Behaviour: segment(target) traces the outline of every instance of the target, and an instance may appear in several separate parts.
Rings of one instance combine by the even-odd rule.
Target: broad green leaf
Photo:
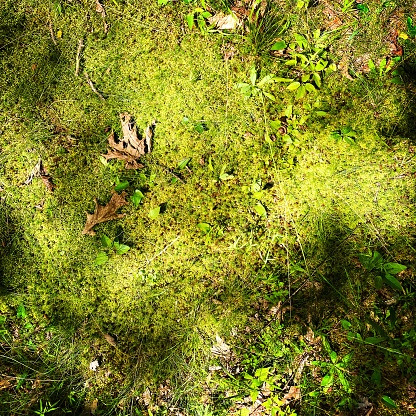
[[[213,16],[212,15],[210,12],[206,11],[205,11],[201,13],[201,16],[205,19],[207,19]]]
[[[328,61],[322,59],[316,64],[315,69],[317,71],[321,71],[328,65]]]
[[[392,275],[387,273],[384,275],[384,279],[387,284],[392,288],[399,291],[403,291],[403,289],[401,283]]]
[[[257,85],[259,87],[261,87],[266,84],[275,82],[274,77],[272,74],[268,74],[270,75],[267,75],[260,80]]]
[[[144,195],[140,190],[136,189],[131,197],[131,200],[135,208],[139,208],[138,207],[140,203],[144,198]]]
[[[329,354],[333,351],[332,350],[328,341],[326,337],[324,336],[322,336],[322,344],[327,353]]]
[[[337,361],[337,353],[335,351],[331,351],[329,355],[330,358],[332,363],[335,364]]]
[[[113,189],[117,192],[119,192],[125,189],[129,186],[129,182],[127,181],[121,181],[121,182],[117,179],[115,188]]]
[[[251,66],[250,73],[250,81],[253,86],[255,85],[257,78],[257,72],[255,66],[253,66],[252,68]]]
[[[282,123],[280,120],[273,120],[269,122],[271,129],[275,132],[281,127]]]
[[[315,72],[313,74],[313,80],[318,88],[322,87],[321,86],[321,78],[319,74]]]
[[[250,393],[250,397],[253,403],[256,401],[259,393],[257,390],[251,390]]]
[[[200,134],[201,134],[205,131],[208,130],[206,126],[203,122],[199,122],[195,124],[194,129]]]
[[[186,21],[190,30],[192,30],[195,24],[194,19],[194,15],[195,14],[191,13],[187,15],[186,16]]]
[[[288,105],[285,110],[284,113],[284,114],[287,118],[291,118],[293,113],[293,105]]]
[[[230,175],[230,174],[223,172],[225,173],[221,173],[219,177],[220,179],[220,180],[224,181],[229,180],[234,178],[234,175]]]
[[[383,263],[383,259],[380,253],[376,251],[371,255],[359,254],[358,256],[361,263],[366,269],[370,271],[374,269],[374,268],[379,269],[381,269]]]
[[[24,305],[22,304],[20,304],[17,309],[17,318],[21,318],[23,319],[27,318],[27,313]]]
[[[293,82],[287,86],[287,88],[289,91],[293,91],[297,90],[300,86],[301,85],[300,82],[296,81],[294,82]]]
[[[297,65],[297,61],[296,59],[292,59],[287,61],[286,60],[285,65],[290,66],[295,66]]]
[[[306,83],[305,86],[306,91],[307,91],[311,93],[316,92],[316,89],[314,85],[310,83]]]
[[[270,368],[260,368],[255,371],[255,376],[258,380],[262,382],[262,383],[266,381],[269,373]]]
[[[374,345],[376,345],[384,341],[387,338],[381,337],[368,337],[363,340],[367,343]]]
[[[241,408],[239,412],[239,416],[250,416],[250,412],[249,408]]]
[[[161,207],[159,206],[156,207],[150,210],[148,215],[150,219],[155,219],[159,216]]]
[[[333,374],[328,374],[322,379],[321,383],[321,387],[328,387],[332,385],[333,381]]]
[[[308,46],[308,42],[306,38],[303,36],[299,34],[295,33],[294,36],[295,39],[297,44],[298,44],[300,48],[304,49]]]
[[[6,321],[6,317],[2,316],[0,316],[0,325],[4,325]]]
[[[310,78],[311,75],[309,74],[304,74],[303,76],[302,74],[301,81],[303,82],[307,82]]]
[[[349,321],[345,320],[341,320],[341,324],[343,328],[343,329],[347,330],[351,328],[352,324]]]
[[[407,269],[407,267],[403,265],[396,263],[385,263],[383,266],[384,269],[386,273],[393,275],[397,274]]]
[[[254,209],[258,215],[263,216],[261,217],[265,217],[267,216],[267,212],[264,206],[259,202],[259,204],[258,202],[254,208]]]
[[[315,112],[316,115],[321,117],[325,117],[329,115],[328,114],[326,111],[323,111],[319,110]]]
[[[369,69],[373,71],[374,70],[376,69],[374,62],[373,63],[372,59],[369,59],[368,64]]]
[[[372,377],[371,375],[371,380],[376,386],[380,386],[381,382],[381,372],[379,368],[376,368],[373,372]]]
[[[353,356],[353,354],[355,353],[351,352],[347,354],[342,358],[341,362],[344,364],[348,364],[351,360]]]
[[[289,78],[276,77],[275,79],[274,77],[274,81],[277,82],[291,82],[294,80]]]
[[[388,396],[383,396],[382,399],[383,403],[388,407],[396,409],[398,407],[396,403]]]
[[[306,90],[307,92],[305,85],[302,85],[297,89],[295,97],[296,99],[300,99],[304,97],[306,94]]]
[[[276,100],[275,96],[269,93],[263,91],[263,94],[272,101],[276,101]]]
[[[271,50],[277,51],[285,49],[287,46],[286,42],[282,40],[280,41],[275,42],[271,48]]]
[[[198,223],[197,226],[204,234],[208,234],[211,230],[211,228],[210,224],[202,222],[203,223]]]
[[[375,286],[377,290],[380,290],[383,286],[384,285],[383,278],[379,275],[378,274],[375,278]]]
[[[99,252],[94,261],[94,262],[96,265],[100,265],[105,264],[108,260],[109,259],[106,253],[102,251],[103,252]]]
[[[100,236],[101,244],[104,248],[111,248],[113,246],[113,242],[112,241],[107,235],[104,234]]]
[[[130,250],[130,247],[128,246],[115,241],[114,243],[114,247],[116,251],[117,254],[123,254]]]
[[[253,198],[259,200],[261,200],[264,194],[264,192],[262,191],[256,191],[258,192],[254,192],[252,195]]]
[[[345,377],[345,376],[342,370],[340,370],[337,368],[336,370],[341,384],[346,391],[349,392],[350,388],[350,387],[349,383]]]
[[[182,170],[183,169],[186,167],[191,160],[191,158],[186,158],[184,159],[179,162],[178,163],[178,169]]]

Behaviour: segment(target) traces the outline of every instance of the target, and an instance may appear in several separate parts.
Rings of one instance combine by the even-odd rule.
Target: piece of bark
[[[111,198],[107,205],[103,206],[98,204],[97,199],[94,199],[95,205],[95,209],[93,214],[87,213],[87,220],[84,228],[81,234],[95,235],[93,228],[96,225],[100,223],[105,222],[116,219],[123,218],[126,214],[118,214],[117,210],[123,206],[128,204],[125,198],[127,194],[124,192],[120,194],[114,193]]]
[[[108,138],[109,148],[106,155],[102,155],[106,160],[115,159],[126,161],[125,168],[128,169],[136,169],[144,167],[137,160],[143,155],[150,152],[152,148],[152,140],[156,123],[154,120],[145,130],[143,138],[139,138],[137,131],[137,127],[131,115],[127,113],[122,113],[120,116],[123,137],[121,140],[117,139],[114,132],[112,131]]]

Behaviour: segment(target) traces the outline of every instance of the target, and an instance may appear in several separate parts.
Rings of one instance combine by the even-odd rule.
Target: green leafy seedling
[[[119,181],[121,180],[117,177],[115,182],[115,186],[114,190],[117,192],[119,192],[125,189],[129,186],[129,182],[127,181]]]
[[[108,262],[109,258],[108,253],[114,253],[120,255],[124,254],[131,249],[130,247],[119,242],[111,240],[107,235],[103,234],[100,238],[102,249],[97,255],[93,263],[98,266],[102,265]]]
[[[355,144],[355,141],[357,136],[357,132],[350,127],[344,127],[339,130],[336,130],[332,132],[331,131],[330,138],[338,142],[339,141],[343,141],[351,145]]]
[[[136,209],[137,208],[138,208],[140,204],[144,198],[144,195],[140,190],[136,189],[131,197],[131,201]]]
[[[250,83],[237,83],[236,86],[242,94],[246,99],[257,96],[262,97],[260,98],[266,97],[272,101],[276,100],[275,96],[269,92],[265,91],[265,87],[270,84],[274,83],[276,80],[273,74],[267,75],[257,82],[258,78],[257,70],[254,65],[250,70]],[[286,80],[290,82],[292,80]],[[279,78],[282,80],[284,78]]]
[[[400,282],[395,276],[406,269],[407,267],[401,264],[392,262],[385,262],[382,256],[379,252],[376,251],[369,255],[365,254],[359,254],[359,259],[362,265],[369,271],[376,271],[377,273],[375,280],[375,285],[377,289],[381,289],[385,283],[386,284],[395,290],[405,292]]]

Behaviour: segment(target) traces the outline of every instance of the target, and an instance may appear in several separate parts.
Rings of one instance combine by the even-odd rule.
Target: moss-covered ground
[[[412,1],[312,1],[276,0],[265,2],[121,0],[1,0],[0,13],[0,415],[84,414],[107,415],[407,415],[415,412],[415,237],[416,113],[415,98],[416,4]],[[121,135],[120,113],[131,113],[140,132],[156,119],[152,151],[141,157],[142,169],[128,171],[120,160],[104,161],[110,131]],[[94,211],[94,197],[105,206],[118,183],[125,182],[128,204],[118,211],[126,216],[94,226],[96,236],[82,235],[87,213]],[[241,23],[231,31],[211,27],[206,16],[232,12]],[[40,159],[55,188],[51,192],[39,175],[29,176]],[[131,248],[123,255],[105,246],[105,237]],[[145,196],[138,204],[130,199],[137,189]],[[98,265],[97,255],[105,251],[109,261]]]

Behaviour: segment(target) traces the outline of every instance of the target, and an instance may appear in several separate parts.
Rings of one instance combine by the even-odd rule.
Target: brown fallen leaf
[[[123,138],[119,141],[116,137],[113,131],[108,138],[109,148],[106,155],[102,155],[106,160],[115,159],[123,160],[126,162],[125,167],[127,169],[136,169],[144,167],[137,160],[144,154],[151,152],[153,135],[156,121],[153,121],[145,130],[143,138],[139,138],[137,131],[137,127],[131,115],[127,113],[120,114],[120,119],[122,127]]]
[[[126,194],[124,191],[122,194],[113,193],[111,198],[107,205],[103,206],[98,204],[97,199],[94,199],[95,205],[95,209],[93,214],[87,214],[87,220],[84,228],[81,234],[95,235],[93,228],[96,225],[100,223],[116,219],[123,218],[126,214],[117,214],[117,210],[123,206],[128,204],[125,198]]]
[[[7,389],[10,387],[12,387],[12,385],[9,380],[10,379],[5,378],[5,379],[0,380],[0,390]]]
[[[26,180],[23,185],[29,185],[35,177],[39,177],[43,180],[42,181],[46,187],[52,193],[55,187],[53,183],[52,178],[47,172],[44,167],[41,159],[39,159],[39,160]]]
[[[285,394],[282,400],[283,401],[283,405],[287,405],[290,401],[300,400],[301,398],[301,391],[299,386],[291,386],[288,393]]]
[[[116,347],[116,341],[114,337],[109,334],[104,334],[104,337],[105,339],[111,346]]]

